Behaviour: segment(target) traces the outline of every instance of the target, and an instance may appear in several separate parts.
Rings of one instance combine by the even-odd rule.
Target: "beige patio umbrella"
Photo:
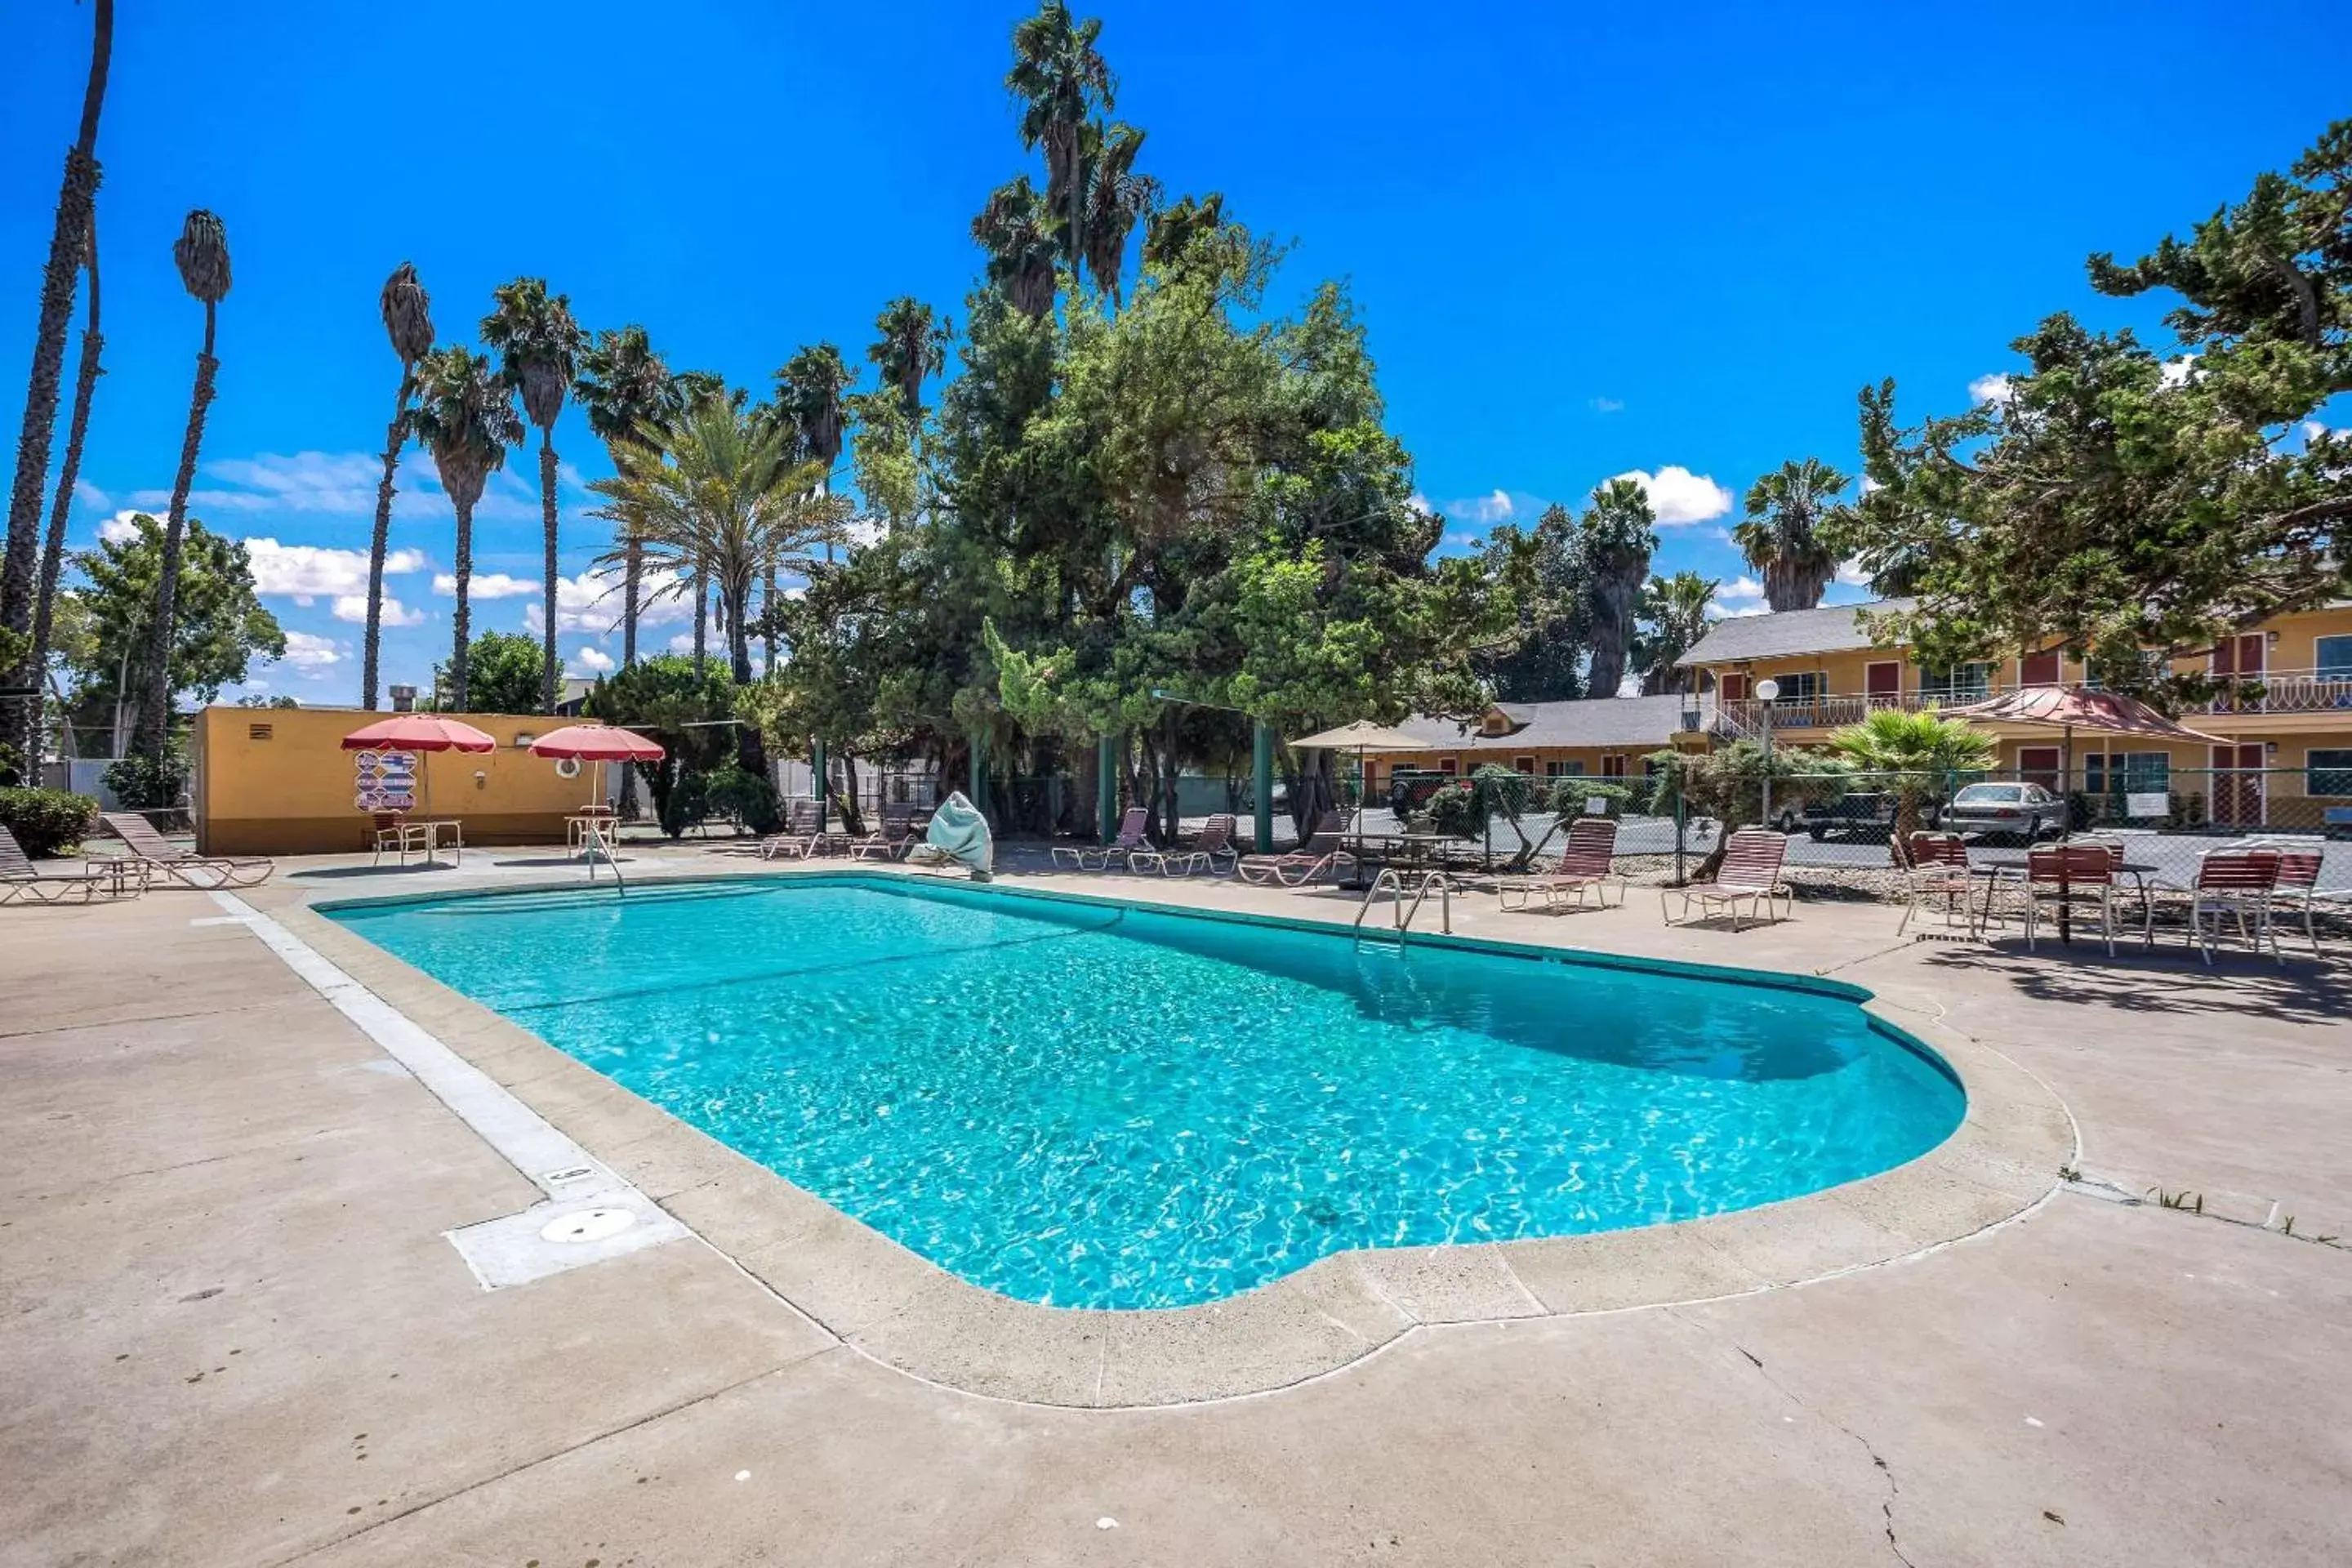
[[[1369,721],[1358,721],[1287,742],[1296,750],[1355,750],[1359,755],[1359,777],[1363,777],[1364,759],[1368,754],[1428,751],[1433,748],[1430,742]],[[1359,856],[1363,848],[1361,802],[1356,815]]]
[[[2049,685],[2020,688],[1973,704],[1941,710],[1942,715],[1991,723],[2010,723],[2062,730],[2062,763],[2059,795],[2065,807],[2062,840],[2071,838],[2073,817],[2071,803],[2073,742],[2075,730],[2189,742],[2227,743],[2223,739],[2187,728],[2138,700],[2117,693]],[[2059,923],[2062,942],[2071,942],[2071,900],[2065,898],[2066,885],[2062,863]]]

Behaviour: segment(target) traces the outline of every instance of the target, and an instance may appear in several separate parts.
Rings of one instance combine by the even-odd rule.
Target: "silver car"
[[[2063,832],[2068,805],[2042,784],[2019,783],[1979,783],[1963,786],[1943,810],[1942,826],[1946,831],[1990,835],[2012,835],[2028,841]]]

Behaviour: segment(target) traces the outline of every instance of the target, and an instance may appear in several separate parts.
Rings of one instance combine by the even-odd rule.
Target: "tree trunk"
[[[845,749],[833,759],[839,771],[840,781],[834,798],[840,808],[840,816],[845,831],[860,837],[867,831],[857,797],[855,757]]]
[[[376,710],[379,693],[379,660],[383,581],[398,458],[407,433],[410,369],[404,363],[394,416],[388,429],[372,538],[369,587],[363,640],[362,709]]]
[[[560,685],[560,667],[556,649],[558,591],[558,515],[556,488],[559,461],[552,441],[552,424],[543,427],[540,460],[544,552],[543,567],[544,601],[542,712],[554,714]]]
[[[449,678],[449,712],[468,712],[469,595],[472,557],[472,502],[456,500],[456,533],[454,563],[453,649]],[[546,610],[551,616],[551,605]]]
[[[623,632],[625,669],[635,663],[642,571],[642,543],[632,535],[625,546]],[[634,820],[637,814],[636,786],[639,769],[629,767],[624,770],[618,809],[621,820]]]
[[[698,567],[695,575],[695,622],[693,637],[693,657],[696,673],[699,677],[705,673],[707,667],[707,648],[709,616],[709,590],[706,574]]]
[[[187,497],[192,485],[203,436],[207,408],[214,396],[217,363],[215,353],[215,306],[206,303],[204,346],[199,357],[180,463],[167,516],[154,616],[149,630],[146,663],[147,679],[134,745],[141,754],[160,762],[168,744],[172,690],[168,668],[178,575],[185,525]]]
[[[76,142],[66,156],[40,300],[36,339],[10,500],[5,552],[0,557],[0,627],[29,636],[34,619],[44,485],[47,472],[76,280],[89,250],[95,193],[102,175],[94,149],[110,62],[113,0],[95,0],[92,53]],[[25,744],[24,766],[37,775],[35,698],[0,701],[0,740],[15,734]],[[40,673],[27,661],[0,684],[34,686]]]
[[[90,290],[68,439],[41,559],[32,631],[32,648],[28,668],[36,689],[27,700],[20,741],[29,782],[37,784],[38,742],[42,725],[41,679],[47,672],[57,590],[60,579],[65,540],[98,378],[101,374],[100,293],[95,222],[92,216],[87,258]],[[62,731],[61,754],[73,755],[69,731]],[[60,700],[61,721],[70,721]]]

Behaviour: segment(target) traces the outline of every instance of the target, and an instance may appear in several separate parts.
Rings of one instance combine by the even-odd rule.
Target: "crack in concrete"
[[[2122,1207],[2151,1207],[2186,1218],[2206,1220],[2273,1236],[2288,1240],[2340,1251],[2352,1251],[2352,1247],[2340,1234],[2297,1232],[2222,1213],[2192,1206],[2184,1202],[2154,1202],[2105,1178],[2084,1173],[2077,1168],[2074,1176],[2060,1180],[2060,1191]],[[2194,1189],[2182,1187],[2179,1195],[2184,1200],[2200,1195]],[[2159,1194],[2171,1190],[2160,1184],[2155,1189]]]
[[[1882,1528],[1889,1552],[1906,1568],[1917,1568],[1900,1543],[1894,1508],[1902,1489],[1889,1462],[1863,1433],[1811,1402],[1771,1373],[1761,1358],[1735,1341],[1723,1341],[1750,1365],[1758,1376],[1780,1395],[1811,1417],[1825,1424],[1858,1446],[1885,1481],[1887,1492],[1881,1504]],[[1709,1331],[1680,1310],[1670,1309],[1667,1314],[1711,1342],[1717,1342]]]

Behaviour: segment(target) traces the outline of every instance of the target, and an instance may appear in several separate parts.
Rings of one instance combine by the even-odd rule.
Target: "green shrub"
[[[32,788],[0,788],[0,825],[7,827],[29,857],[39,858],[71,853],[96,826],[100,805],[95,799],[66,791]]]
[[[730,763],[711,772],[704,782],[706,810],[728,813],[756,833],[773,832],[782,824],[775,789],[769,781]]]
[[[175,742],[160,761],[137,753],[112,763],[100,776],[102,783],[125,810],[163,809],[179,805],[187,784],[187,769],[184,756]]]
[[[1585,776],[1568,776],[1554,782],[1545,808],[1556,817],[1573,819],[1588,815],[1589,803],[1597,799],[1604,804],[1599,815],[1611,818],[1622,818],[1633,798],[1633,791],[1625,784]]]

